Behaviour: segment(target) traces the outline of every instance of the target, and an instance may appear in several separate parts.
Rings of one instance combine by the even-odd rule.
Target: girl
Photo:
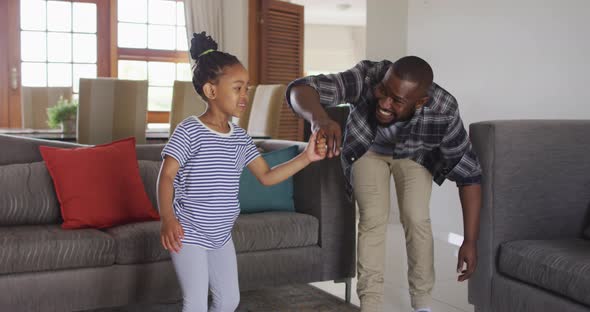
[[[192,36],[190,53],[195,62],[192,81],[196,91],[209,104],[206,112],[199,117],[193,116],[187,118],[178,125],[162,152],[163,162],[158,181],[158,202],[161,218],[161,241],[165,249],[172,251],[172,259],[184,296],[183,311],[207,311],[208,290],[211,290],[213,301],[208,311],[235,311],[239,302],[239,293],[236,255],[230,232],[239,213],[238,193],[239,180],[243,167],[247,166],[263,185],[274,185],[286,179],[313,162],[324,158],[326,153],[325,139],[316,140],[316,133],[313,134],[305,151],[292,160],[271,169],[260,155],[252,140],[245,131],[230,122],[232,116],[240,117],[248,102],[247,92],[249,85],[248,73],[235,56],[217,50],[217,43],[203,32]]]

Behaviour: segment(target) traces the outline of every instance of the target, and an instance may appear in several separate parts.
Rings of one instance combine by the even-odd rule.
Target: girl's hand
[[[318,138],[318,131],[315,131],[310,137],[309,142],[304,152],[310,162],[318,161],[323,159],[326,157],[327,151],[326,138],[322,136]]]
[[[179,252],[182,246],[181,240],[184,236],[184,233],[182,227],[176,218],[172,217],[166,219],[162,219],[161,226],[161,241],[163,246],[166,250],[173,251],[177,253]]]

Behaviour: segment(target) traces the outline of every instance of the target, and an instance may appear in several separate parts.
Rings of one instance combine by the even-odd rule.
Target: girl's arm
[[[182,228],[179,223],[174,214],[173,207],[173,200],[174,192],[173,183],[180,166],[177,160],[170,156],[165,156],[158,178],[158,186],[157,199],[162,223],[161,230],[161,238],[162,244],[165,249],[177,252],[181,249],[181,239],[184,235]]]
[[[326,155],[326,139],[324,138],[317,139],[317,132],[314,132],[311,136],[308,144],[304,152],[303,152],[291,160],[276,166],[271,169],[263,157],[258,157],[251,162],[247,167],[251,171],[261,184],[268,186],[277,184],[292,176],[312,162],[322,160]]]

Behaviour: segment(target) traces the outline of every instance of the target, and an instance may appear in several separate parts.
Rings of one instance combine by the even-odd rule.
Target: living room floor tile
[[[436,280],[433,295],[433,311],[442,312],[473,312],[475,308],[467,302],[467,282],[461,283],[456,281],[457,275],[455,271],[458,251],[462,238],[461,233],[456,233],[442,222],[437,224],[433,219]],[[411,311],[408,289],[406,252],[402,226],[398,223],[388,225],[386,254],[385,285],[385,294],[384,311],[398,312],[396,311],[406,312]],[[338,284],[330,281],[311,284],[344,299],[345,293],[344,284]],[[352,291],[351,302],[356,305],[360,305],[356,290],[356,277],[352,282]]]

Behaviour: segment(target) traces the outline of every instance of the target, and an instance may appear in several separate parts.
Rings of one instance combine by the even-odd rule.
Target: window
[[[20,127],[21,104],[20,86],[72,86],[75,95],[79,92],[79,78],[114,77],[125,79],[149,79],[148,110],[148,123],[167,123],[172,100],[173,80],[191,80],[192,74],[190,70],[183,1],[179,0],[16,0],[7,1],[0,0],[0,23],[4,32],[0,34],[0,67],[9,69],[0,74],[0,79],[11,83],[0,87],[0,127]]]
[[[118,60],[118,77],[122,79],[127,79],[148,80],[148,111],[169,111],[172,100],[172,89],[174,80],[183,80],[190,81],[192,78],[189,63],[162,62],[154,61],[146,61]]]
[[[93,3],[85,3],[64,1],[20,0],[20,47],[22,82],[23,86],[55,87],[72,86],[74,93],[78,92],[79,78],[97,78],[98,49],[97,34],[97,5]]]
[[[188,49],[183,2],[175,0],[117,0],[117,45],[118,49],[117,77],[123,79],[133,79],[148,80],[148,111],[150,111],[147,122],[156,122],[168,119],[155,117],[157,112],[169,112],[172,101],[172,88],[174,80],[191,80],[191,73],[188,61]]]

